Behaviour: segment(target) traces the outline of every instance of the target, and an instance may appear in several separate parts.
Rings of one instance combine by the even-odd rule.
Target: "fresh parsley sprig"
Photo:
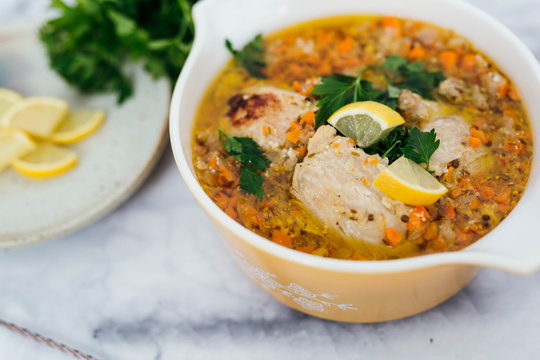
[[[58,16],[46,22],[40,30],[40,40],[45,46],[51,67],[70,84],[85,93],[113,92],[118,94],[118,102],[122,103],[133,94],[132,80],[123,66],[129,61],[141,61],[148,72],[155,78],[166,76],[174,84],[190,50],[194,35],[194,28],[191,13],[191,6],[198,0],[91,0],[77,0],[73,1],[51,0],[51,6],[59,12]]]
[[[353,77],[337,74],[322,78],[321,83],[312,90],[312,94],[319,96],[318,110],[315,121],[315,127],[322,126],[333,113],[346,104],[359,101],[375,101],[386,105],[395,110],[398,104],[398,99],[403,89],[408,89],[428,99],[433,99],[432,91],[444,78],[443,73],[425,71],[424,63],[420,61],[411,63],[399,56],[391,56],[379,67],[369,67],[362,71],[357,77]],[[363,79],[364,75],[369,71],[379,71],[384,75],[387,81],[384,90],[375,88],[372,82]]]
[[[264,155],[256,142],[252,138],[246,137],[236,137],[227,135],[219,128],[218,133],[219,140],[227,153],[235,157],[239,162],[241,166],[240,173],[240,179],[239,184],[241,189],[262,199],[263,197],[263,190],[262,185],[266,179],[259,173],[265,171],[270,163],[269,159]]]
[[[259,78],[267,78],[263,71],[266,66],[266,63],[263,58],[264,50],[262,34],[258,34],[240,50],[234,49],[232,43],[226,38],[225,43],[226,47],[238,63],[246,69],[250,75]]]
[[[419,164],[423,164],[429,170],[429,161],[434,152],[437,150],[440,144],[434,129],[428,132],[423,132],[415,127],[410,129],[402,127],[399,127],[394,129],[383,139],[374,145],[363,150],[369,154],[378,154],[383,158],[388,158],[390,164],[402,156],[404,156]]]
[[[378,89],[374,89],[372,82],[362,79],[365,73],[369,69],[365,69],[357,78],[339,74],[335,74],[321,79],[322,83],[316,86],[311,93],[320,97],[317,106],[320,108],[316,115],[315,124],[316,128],[324,124],[331,115],[340,108],[349,103],[360,101],[376,101],[384,104],[394,109],[397,107],[397,99],[399,96],[399,92],[393,91],[385,91]]]

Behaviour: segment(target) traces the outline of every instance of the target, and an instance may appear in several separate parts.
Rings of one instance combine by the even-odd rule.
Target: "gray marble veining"
[[[313,359],[385,359],[400,358],[423,359],[448,359],[465,358],[480,359],[537,358],[540,351],[538,336],[540,332],[540,273],[525,278],[486,268],[465,290],[443,304],[418,316],[388,323],[357,325],[329,322],[306,316],[282,306],[257,288],[239,270],[221,241],[183,183],[168,147],[158,166],[139,192],[116,211],[92,226],[71,236],[35,247],[0,253],[0,317],[70,345],[101,359]],[[540,59],[540,3],[535,0],[472,0],[471,2],[499,19],[516,33]],[[0,359],[66,359],[70,357],[0,328]],[[48,0],[1,0],[0,5],[0,21],[6,23],[19,17],[42,14]]]

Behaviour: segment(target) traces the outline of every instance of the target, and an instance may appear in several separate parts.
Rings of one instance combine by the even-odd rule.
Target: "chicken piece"
[[[286,133],[291,127],[291,122],[295,122],[308,111],[316,110],[316,104],[309,99],[295,92],[283,90],[272,86],[258,86],[247,89],[245,93],[234,95],[228,102],[230,108],[227,114],[230,119],[235,136],[245,136],[253,138],[264,150],[271,150],[294,145],[286,140]],[[310,126],[301,133],[299,142],[307,142],[314,129]]]
[[[485,149],[482,145],[476,148],[472,148],[469,143],[468,139],[470,135],[470,127],[464,119],[458,116],[452,115],[435,117],[430,121],[422,125],[421,130],[426,131],[434,129],[440,142],[438,149],[433,154],[430,160],[430,169],[437,175],[445,174],[448,170],[449,163],[459,172],[466,171],[470,173],[474,171],[474,162],[485,154]]]
[[[402,90],[399,98],[399,102],[398,107],[402,112],[405,118],[408,122],[413,124],[417,122],[421,122],[429,120],[432,115],[437,109],[437,104],[434,102],[424,100],[420,95],[414,93],[409,90]]]
[[[356,148],[347,137],[336,136],[336,130],[330,126],[321,126],[310,140],[308,144],[308,154],[302,163],[297,164],[294,172],[291,191],[292,195],[301,202],[306,209],[327,226],[341,234],[348,240],[364,241],[382,245],[381,241],[385,238],[385,229],[392,227],[404,235],[406,231],[406,223],[401,220],[402,216],[409,214],[410,208],[404,204],[388,197],[372,185],[373,180],[388,166],[386,159],[382,159],[377,155],[367,155],[363,150]]]
[[[463,100],[464,94],[468,91],[465,83],[463,80],[451,77],[441,82],[438,87],[437,91],[452,103],[457,104],[462,103],[464,99]]]

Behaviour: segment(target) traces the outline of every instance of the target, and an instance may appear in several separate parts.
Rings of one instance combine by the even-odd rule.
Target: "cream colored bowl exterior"
[[[205,90],[217,72],[230,59],[223,45],[225,37],[238,44],[246,42],[259,32],[266,34],[303,21],[324,17],[352,14],[370,14],[393,15],[431,22],[447,28],[452,28],[472,41],[475,46],[490,56],[515,83],[523,96],[536,134],[540,125],[540,68],[535,58],[519,40],[497,21],[466,3],[454,0],[407,0],[352,1],[346,0],[319,1],[307,0],[205,0],[194,6],[196,37],[192,51],[181,74],[173,95],[170,116],[170,133],[173,150],[178,167],[187,185],[229,246],[233,255],[246,274],[258,285],[272,296],[286,305],[314,316],[340,321],[357,322],[371,322],[391,320],[411,315],[435,306],[460,290],[474,277],[480,266],[494,267],[518,274],[529,274],[540,269],[540,241],[536,226],[536,219],[540,210],[540,181],[536,160],[523,198],[509,216],[494,230],[475,244],[459,252],[443,253],[398,260],[364,262],[322,258],[291,250],[273,243],[251,232],[230,218],[215,205],[198,184],[191,162],[190,137],[195,111]],[[535,142],[535,154],[539,149],[539,144]]]

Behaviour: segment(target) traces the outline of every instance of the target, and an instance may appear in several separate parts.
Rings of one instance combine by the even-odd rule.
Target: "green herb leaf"
[[[405,146],[405,142],[408,137],[409,131],[407,128],[401,127],[397,127],[390,132],[387,136],[377,143],[372,146],[363,150],[370,155],[379,154],[383,158],[388,158],[390,164],[393,162],[402,156],[403,156],[402,148]]]
[[[266,78],[266,77],[263,71],[266,66],[266,63],[263,58],[264,50],[262,34],[258,34],[255,38],[248,43],[240,50],[235,50],[231,42],[227,38],[225,42],[226,47],[234,57],[237,62],[241,65],[253,76],[259,78]]]
[[[191,9],[196,0],[122,0],[76,0],[68,3],[61,0],[52,0],[52,4],[59,12],[59,16],[47,22],[40,30],[40,39],[45,46],[49,59],[50,66],[70,84],[85,93],[113,92],[118,94],[118,102],[122,103],[133,94],[132,80],[124,68],[127,61],[141,61],[145,69],[155,78],[167,76],[173,84],[176,80],[189,52],[194,34],[194,30]]]
[[[252,138],[246,137],[239,137],[229,136],[218,128],[218,134],[219,140],[227,153],[235,157],[239,162],[241,166],[240,171],[240,180],[239,184],[240,188],[248,193],[256,196],[260,199],[264,198],[262,185],[265,180],[264,176],[259,173],[264,172],[270,163],[268,159],[262,152],[260,148]]]
[[[440,140],[435,139],[437,136],[434,129],[429,132],[422,132],[417,128],[412,128],[409,132],[408,137],[405,141],[405,146],[402,150],[404,156],[414,161],[419,164],[424,164],[426,169],[429,169],[429,161],[433,153],[436,151],[440,144]]]

